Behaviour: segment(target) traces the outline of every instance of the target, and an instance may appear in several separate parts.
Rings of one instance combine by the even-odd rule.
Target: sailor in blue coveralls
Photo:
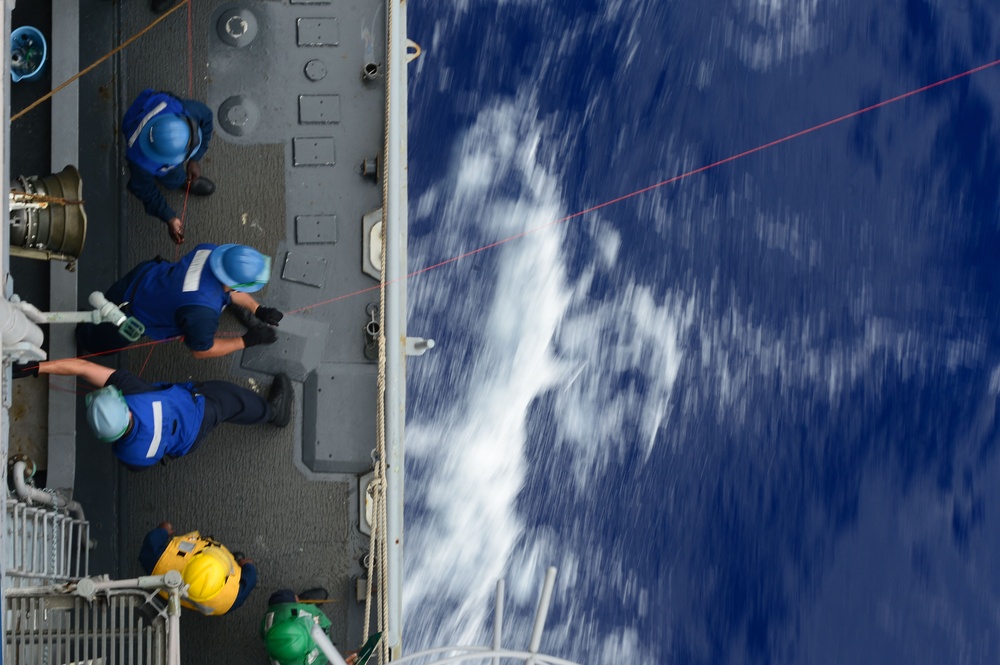
[[[126,157],[131,175],[126,188],[142,202],[147,213],[162,220],[167,226],[169,234],[176,244],[182,244],[184,237],[182,221],[166,201],[156,183],[170,189],[188,189],[192,195],[207,196],[215,191],[214,183],[201,175],[199,162],[208,148],[213,133],[213,115],[210,109],[199,101],[182,99],[168,93],[147,89],[142,92],[125,113],[121,127],[126,145]]]
[[[273,381],[266,401],[254,392],[225,381],[210,381],[198,383],[148,383],[121,369],[116,370],[78,358],[42,362],[35,366],[18,366],[14,368],[15,377],[42,374],[77,376],[102,389],[87,394],[87,421],[99,440],[113,443],[112,452],[128,469],[141,470],[163,460],[179,457],[193,452],[216,426],[224,422],[245,425],[270,423],[280,428],[289,424],[293,395],[291,381],[287,375],[279,374]]]
[[[277,338],[274,328],[284,316],[279,310],[262,306],[249,295],[267,284],[270,274],[270,258],[247,246],[231,244],[219,246],[204,242],[174,264],[157,258],[140,264],[105,291],[106,297],[145,325],[145,335],[157,341],[181,335],[194,356],[200,358],[218,357],[259,344],[272,344]],[[85,323],[77,326],[77,341],[80,348],[92,352],[107,352],[123,348],[130,344],[111,323]],[[216,337],[220,313],[229,304],[243,309],[234,312],[249,329],[242,337]]]

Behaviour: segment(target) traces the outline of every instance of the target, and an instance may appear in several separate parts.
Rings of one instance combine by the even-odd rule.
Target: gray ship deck
[[[263,662],[266,656],[256,632],[270,592],[281,587],[327,586],[334,601],[325,605],[335,642],[348,647],[360,637],[363,607],[356,602],[353,580],[363,574],[359,561],[369,541],[358,529],[358,475],[370,468],[375,438],[375,363],[364,358],[366,306],[378,300],[378,291],[312,306],[378,284],[362,271],[362,216],[381,207],[381,185],[361,175],[360,164],[382,152],[385,95],[381,84],[364,84],[359,73],[366,57],[384,62],[384,10],[381,3],[331,3],[314,0],[238,3],[253,12],[260,27],[252,45],[240,48],[223,44],[216,30],[221,11],[238,5],[207,0],[193,2],[189,34],[186,8],[176,12],[114,58],[80,80],[80,166],[89,221],[88,242],[79,263],[80,304],[134,264],[158,254],[172,260],[178,253],[160,222],[149,217],[124,187],[127,178],[117,126],[123,110],[144,87],[159,88],[188,97],[190,62],[191,95],[216,111],[216,132],[203,164],[203,174],[217,183],[215,195],[186,203],[184,253],[200,242],[249,244],[274,257],[272,280],[257,300],[285,311],[305,309],[287,316],[279,328],[279,343],[221,359],[196,361],[178,341],[133,349],[114,361],[153,382],[225,378],[265,392],[273,372],[286,371],[297,381],[292,425],[285,429],[220,426],[196,453],[138,474],[119,469],[107,447],[91,439],[78,408],[75,497],[85,506],[97,541],[91,572],[121,577],[140,574],[136,556],[144,533],[166,518],[181,532],[196,528],[255,559],[259,573],[259,586],[242,609],[214,619],[186,612],[181,628],[184,663]],[[146,0],[80,0],[82,67],[147,26],[154,18]],[[59,171],[64,164],[45,164],[33,147],[47,140],[45,123],[26,118],[12,125],[11,175]],[[44,264],[14,259],[10,268],[21,295],[45,281],[50,271]],[[43,81],[12,90],[12,113],[49,88]],[[247,124],[219,126],[219,108],[233,96],[242,96],[242,107],[223,117]],[[14,14],[15,26],[44,3],[20,3]],[[306,64],[315,59],[327,72],[315,82],[305,76]],[[178,211],[184,208],[183,194],[170,193],[167,198]],[[224,315],[224,330],[240,331],[236,321]]]

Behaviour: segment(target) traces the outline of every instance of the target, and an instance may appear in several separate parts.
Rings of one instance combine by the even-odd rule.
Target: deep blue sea
[[[507,647],[525,648],[545,567],[560,568],[543,651],[583,663],[1000,663],[1000,421],[1000,270],[999,66],[559,224],[564,217],[999,58],[1000,4],[983,0],[449,0],[409,4],[408,33],[424,52],[410,67],[410,270],[417,270],[508,237],[522,236],[410,280],[408,334],[435,338],[437,347],[408,365],[406,639],[409,651],[441,643],[489,641],[495,579],[507,580]]]

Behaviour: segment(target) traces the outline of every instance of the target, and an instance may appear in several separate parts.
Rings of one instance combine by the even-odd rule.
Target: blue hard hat
[[[142,130],[139,137],[139,148],[146,157],[156,162],[173,165],[180,164],[197,151],[201,144],[201,128],[193,128],[184,117],[171,113],[163,113],[151,119]]]
[[[120,390],[113,386],[107,386],[99,390],[89,393],[85,399],[87,410],[87,420],[94,434],[103,441],[110,442],[116,441],[124,435],[128,429],[131,421],[131,415],[127,404]]]
[[[251,247],[235,244],[226,244],[218,247],[211,252],[209,259],[210,268],[216,277],[225,285],[235,291],[251,293],[258,291],[268,283],[270,277],[271,259]]]

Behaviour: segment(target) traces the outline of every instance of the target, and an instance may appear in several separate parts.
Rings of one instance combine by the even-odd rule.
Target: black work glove
[[[12,379],[18,379],[30,377],[37,377],[39,374],[39,365],[36,361],[35,363],[14,363],[12,366]]]
[[[277,326],[283,317],[283,313],[277,309],[263,306],[258,306],[255,312],[255,316],[261,321],[272,326]]]
[[[272,328],[264,326],[260,326],[249,329],[242,337],[246,348],[262,344],[273,344],[277,339],[277,334]]]

